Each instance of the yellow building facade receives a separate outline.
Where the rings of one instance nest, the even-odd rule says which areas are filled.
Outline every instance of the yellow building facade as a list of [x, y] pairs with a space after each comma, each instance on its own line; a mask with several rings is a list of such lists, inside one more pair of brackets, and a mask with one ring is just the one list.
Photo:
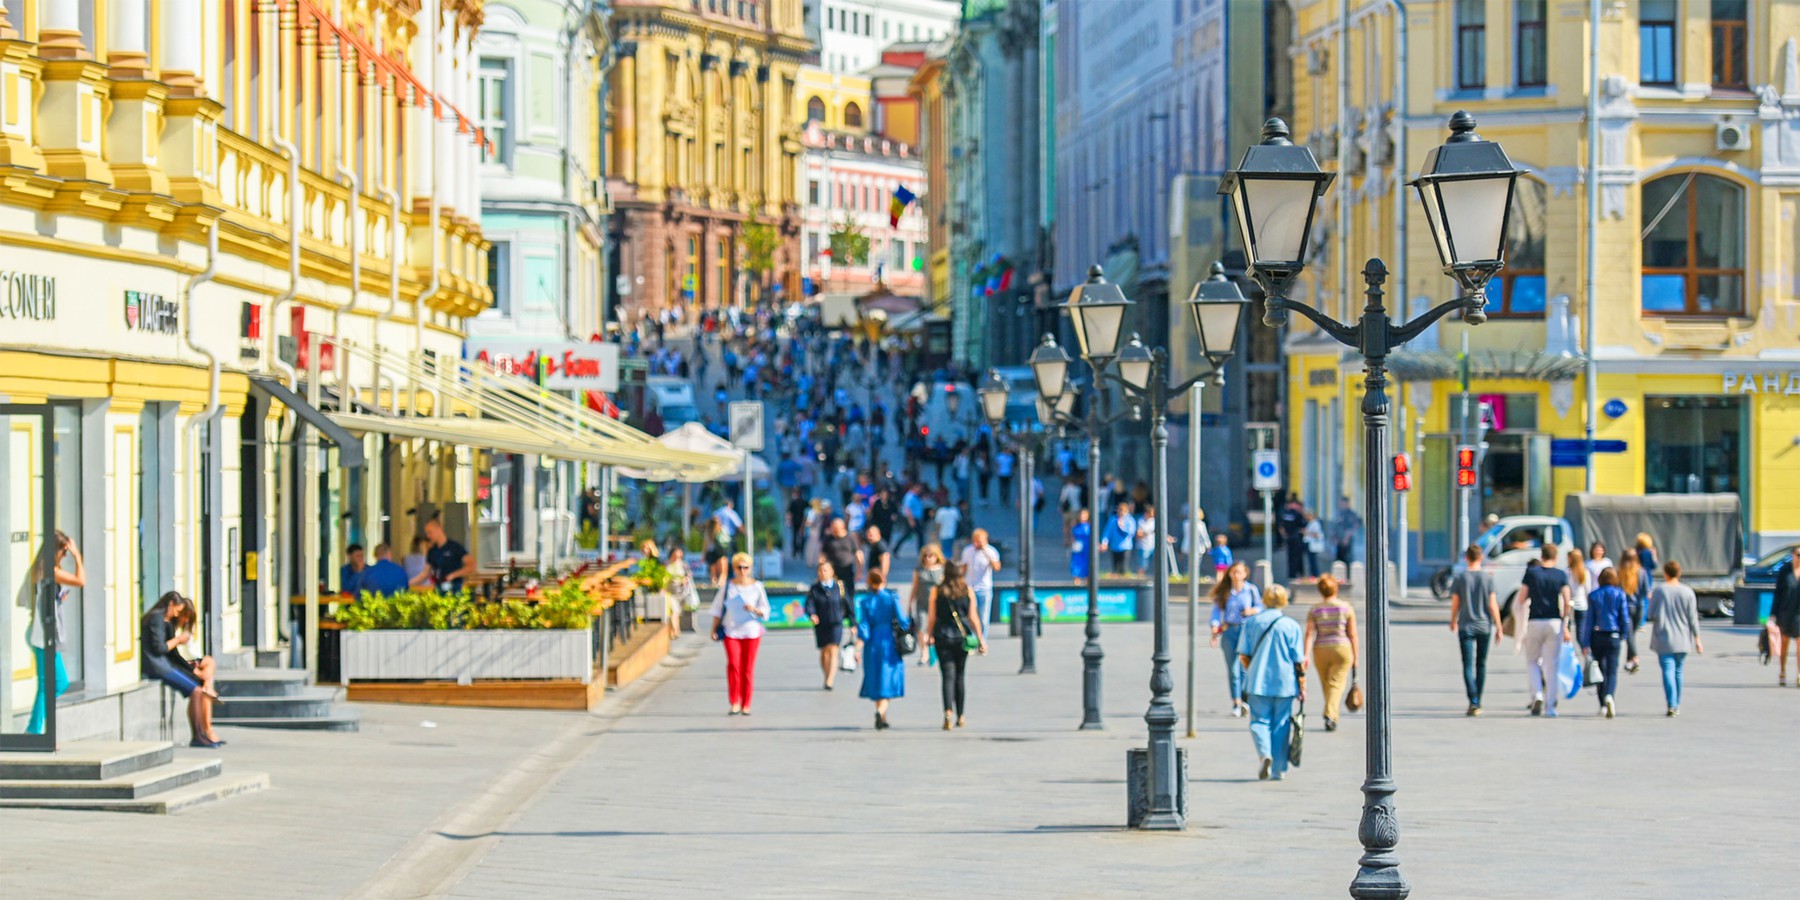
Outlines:
[[804, 66], [799, 71], [796, 124], [803, 128], [809, 122], [817, 121], [826, 131], [867, 133], [874, 125], [871, 79], [863, 76], [835, 73], [813, 66]]
[[[1362, 305], [1360, 269], [1370, 256], [1388, 262], [1388, 307], [1416, 314], [1456, 294], [1440, 268], [1414, 191], [1404, 184], [1446, 135], [1449, 115], [1465, 108], [1522, 170], [1507, 232], [1509, 266], [1489, 288], [1488, 322], [1475, 327], [1447, 318], [1396, 357], [1398, 448], [1415, 452], [1415, 489], [1405, 499], [1413, 562], [1447, 563], [1458, 539], [1452, 451], [1458, 443], [1483, 443], [1480, 488], [1469, 515], [1562, 514], [1565, 496], [1585, 490], [1611, 494], [1718, 492], [1742, 495], [1749, 553], [1800, 538], [1795, 499], [1784, 487], [1800, 460], [1791, 451], [1800, 422], [1800, 154], [1800, 5], [1769, 1], [1628, 0], [1604, 3], [1600, 22], [1589, 23], [1586, 4], [1489, 0], [1407, 2], [1403, 19], [1389, 3], [1353, 2], [1346, 33], [1334, 2], [1294, 2], [1293, 133], [1340, 176], [1319, 207], [1314, 256], [1295, 296], [1349, 320]], [[1339, 495], [1361, 496], [1360, 362], [1297, 319], [1288, 336], [1287, 440], [1291, 489], [1324, 513]], [[1594, 197], [1597, 215], [1589, 216], [1589, 74], [1597, 75]], [[1591, 420], [1595, 442], [1591, 478], [1582, 452]], [[1591, 294], [1586, 249], [1590, 232], [1596, 245]], [[1590, 73], [1588, 40], [1596, 26], [1598, 64]]]
[[[609, 191], [616, 209], [609, 226], [617, 249], [616, 304], [628, 322], [669, 309], [698, 310], [780, 292], [791, 298], [799, 295], [799, 209], [796, 192], [800, 143], [799, 69], [811, 46], [805, 35], [801, 0], [698, 4], [687, 0], [620, 0], [612, 5], [620, 55], [609, 74]], [[744, 230], [753, 223], [772, 228], [778, 240], [763, 272], [747, 252]]]
[[[291, 507], [289, 409], [257, 384], [297, 385], [310, 360], [326, 372], [342, 410], [359, 403], [397, 415], [430, 407], [422, 386], [324, 345], [379, 347], [414, 357], [461, 357], [464, 320], [490, 305], [479, 216], [472, 38], [483, 17], [480, 0], [374, 0], [341, 6], [274, 0], [76, 2], [72, 0], [7, 0], [0, 4], [0, 540], [0, 580], [9, 587], [0, 623], [0, 738], [26, 733], [41, 674], [31, 594], [35, 561], [60, 529], [84, 557], [87, 586], [64, 593], [61, 662], [80, 697], [58, 712], [58, 738], [135, 738], [155, 732], [156, 691], [139, 680], [138, 617], [167, 590], [197, 599], [204, 615], [194, 651], [222, 655], [274, 649], [287, 633], [286, 614], [295, 531], [370, 503], [369, 479], [393, 479], [396, 499], [426, 499], [428, 471], [409, 463], [367, 468], [355, 484], [328, 470], [320, 510]], [[385, 528], [341, 538], [394, 539]]]

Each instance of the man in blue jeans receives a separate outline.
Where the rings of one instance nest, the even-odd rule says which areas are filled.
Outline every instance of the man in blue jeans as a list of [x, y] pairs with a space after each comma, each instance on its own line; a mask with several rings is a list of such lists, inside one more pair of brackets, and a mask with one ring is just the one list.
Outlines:
[[1465, 686], [1469, 703], [1466, 716], [1480, 716], [1489, 648], [1501, 639], [1499, 607], [1491, 576], [1482, 569], [1482, 552], [1477, 545], [1469, 545], [1465, 551], [1466, 569], [1453, 579], [1451, 587], [1452, 601], [1449, 626], [1458, 636], [1463, 665]]

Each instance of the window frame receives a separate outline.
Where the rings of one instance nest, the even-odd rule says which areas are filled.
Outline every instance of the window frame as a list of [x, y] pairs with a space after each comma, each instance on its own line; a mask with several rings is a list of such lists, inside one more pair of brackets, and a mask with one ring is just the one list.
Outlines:
[[[1541, 88], [1547, 86], [1548, 50], [1547, 25], [1549, 0], [1519, 0], [1515, 5], [1514, 70], [1516, 87], [1525, 88]], [[1527, 57], [1524, 51], [1529, 36], [1537, 45], [1537, 70], [1531, 78], [1525, 70]], [[1540, 17], [1534, 21], [1523, 18], [1525, 11], [1530, 3], [1535, 3]]]
[[[1638, 23], [1639, 81], [1640, 85], [1668, 88], [1675, 88], [1679, 82], [1679, 68], [1677, 62], [1681, 56], [1679, 19], [1640, 19]], [[1669, 53], [1666, 61], [1669, 76], [1666, 80], [1645, 78], [1645, 63], [1653, 42], [1646, 39], [1646, 34], [1653, 29], [1667, 32]], [[1674, 15], [1680, 16], [1679, 3], [1674, 8]]]
[[[1750, 87], [1748, 75], [1751, 50], [1748, 31], [1748, 4], [1745, 3], [1744, 18], [1724, 19], [1717, 17], [1717, 0], [1709, 4], [1709, 12], [1713, 14], [1709, 27], [1709, 35], [1712, 49], [1711, 70], [1711, 86], [1717, 89], [1749, 92]], [[1739, 54], [1721, 53], [1721, 47], [1730, 48], [1733, 32], [1738, 39], [1737, 46]], [[1733, 80], [1721, 80], [1721, 62], [1728, 64], [1724, 78]]]
[[[1702, 171], [1665, 173], [1640, 185], [1640, 201], [1648, 185], [1670, 178], [1685, 179], [1691, 174], [1695, 177], [1685, 188], [1686, 217], [1686, 242], [1685, 265], [1678, 267], [1642, 265], [1643, 245], [1640, 241], [1639, 313], [1642, 317], [1704, 319], [1743, 318], [1747, 315], [1749, 283], [1747, 279], [1749, 249], [1747, 216], [1750, 197], [1744, 185], [1722, 176]], [[1740, 255], [1738, 267], [1699, 266], [1699, 190], [1703, 179], [1714, 179], [1737, 192], [1740, 217], [1737, 245]], [[1684, 284], [1684, 308], [1680, 310], [1650, 310], [1643, 307], [1643, 280], [1652, 276], [1681, 276]], [[1704, 277], [1735, 278], [1738, 286], [1737, 303], [1734, 309], [1699, 309], [1699, 281]], [[1640, 225], [1650, 209], [1640, 209]]]
[[[1480, 21], [1472, 23], [1465, 20], [1463, 3], [1459, 0], [1453, 8], [1455, 35], [1454, 45], [1456, 85], [1458, 90], [1486, 90], [1486, 80], [1485, 11], [1478, 1], [1474, 9], [1483, 9]], [[1474, 57], [1473, 81], [1464, 77], [1471, 71], [1468, 62], [1471, 49]]]
[[[509, 167], [512, 159], [514, 131], [512, 126], [513, 106], [511, 92], [512, 60], [505, 57], [480, 57], [477, 70], [477, 119], [475, 124], [490, 138], [492, 151], [484, 156], [484, 163]], [[487, 106], [490, 88], [496, 89], [500, 108], [498, 118], [493, 116]]]

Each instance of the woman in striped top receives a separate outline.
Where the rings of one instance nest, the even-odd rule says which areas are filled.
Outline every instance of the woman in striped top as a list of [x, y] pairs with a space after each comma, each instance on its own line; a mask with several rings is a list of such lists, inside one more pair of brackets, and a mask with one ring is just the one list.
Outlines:
[[1339, 598], [1337, 582], [1329, 576], [1323, 576], [1315, 583], [1322, 599], [1307, 615], [1304, 638], [1304, 655], [1317, 669], [1321, 679], [1325, 705], [1324, 721], [1327, 732], [1335, 730], [1348, 675], [1356, 666], [1358, 657], [1356, 620], [1354, 608]]

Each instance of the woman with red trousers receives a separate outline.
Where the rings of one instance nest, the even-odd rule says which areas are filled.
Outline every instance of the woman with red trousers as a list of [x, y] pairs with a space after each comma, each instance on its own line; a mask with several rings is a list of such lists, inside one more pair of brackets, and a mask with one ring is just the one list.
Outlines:
[[713, 623], [712, 633], [714, 641], [722, 641], [726, 650], [729, 705], [729, 715], [750, 715], [756, 655], [771, 609], [764, 585], [752, 576], [752, 557], [740, 551], [731, 558], [731, 577], [715, 597], [710, 610]]

